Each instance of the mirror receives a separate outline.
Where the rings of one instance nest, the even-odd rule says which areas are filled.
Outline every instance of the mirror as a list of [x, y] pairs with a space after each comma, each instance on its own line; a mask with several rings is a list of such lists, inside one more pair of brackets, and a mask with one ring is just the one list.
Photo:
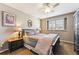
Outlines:
[[28, 27], [32, 27], [32, 20], [27, 20], [27, 23]]

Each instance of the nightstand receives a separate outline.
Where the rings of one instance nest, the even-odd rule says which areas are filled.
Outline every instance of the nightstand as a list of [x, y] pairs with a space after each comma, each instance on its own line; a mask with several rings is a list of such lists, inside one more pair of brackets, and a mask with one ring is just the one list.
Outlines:
[[12, 40], [14, 39], [10, 40], [8, 40], [8, 43], [10, 52], [11, 52], [23, 47], [24, 45], [23, 39], [18, 39], [20, 38], [16, 39]]

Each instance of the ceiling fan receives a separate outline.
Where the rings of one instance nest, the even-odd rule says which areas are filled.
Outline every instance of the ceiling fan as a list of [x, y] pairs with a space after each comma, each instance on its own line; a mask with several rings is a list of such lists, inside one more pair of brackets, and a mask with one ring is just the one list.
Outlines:
[[41, 7], [42, 11], [46, 13], [48, 13], [54, 11], [55, 7], [56, 7], [60, 4], [58, 3], [43, 3]]

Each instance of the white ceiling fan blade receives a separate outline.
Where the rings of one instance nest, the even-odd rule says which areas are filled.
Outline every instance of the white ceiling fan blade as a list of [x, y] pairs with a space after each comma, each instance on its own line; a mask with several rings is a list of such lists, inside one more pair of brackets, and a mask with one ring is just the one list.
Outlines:
[[53, 5], [54, 8], [58, 6], [59, 4], [60, 3], [55, 3], [57, 4]]

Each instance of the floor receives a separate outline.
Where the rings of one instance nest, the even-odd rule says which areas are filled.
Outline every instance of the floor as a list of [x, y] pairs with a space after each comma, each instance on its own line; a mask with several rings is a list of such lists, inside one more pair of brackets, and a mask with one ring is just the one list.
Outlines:
[[[57, 55], [76, 55], [76, 53], [74, 51], [74, 45], [72, 44], [70, 44], [62, 42], [61, 41], [60, 46], [56, 54]], [[11, 53], [8, 52], [10, 51], [7, 51], [0, 54], [2, 55], [34, 55], [34, 53], [33, 53], [24, 47], [22, 48], [21, 48]]]
[[74, 51], [74, 45], [73, 44], [61, 42], [60, 45], [60, 46], [57, 52], [57, 55], [76, 55], [76, 53]]

